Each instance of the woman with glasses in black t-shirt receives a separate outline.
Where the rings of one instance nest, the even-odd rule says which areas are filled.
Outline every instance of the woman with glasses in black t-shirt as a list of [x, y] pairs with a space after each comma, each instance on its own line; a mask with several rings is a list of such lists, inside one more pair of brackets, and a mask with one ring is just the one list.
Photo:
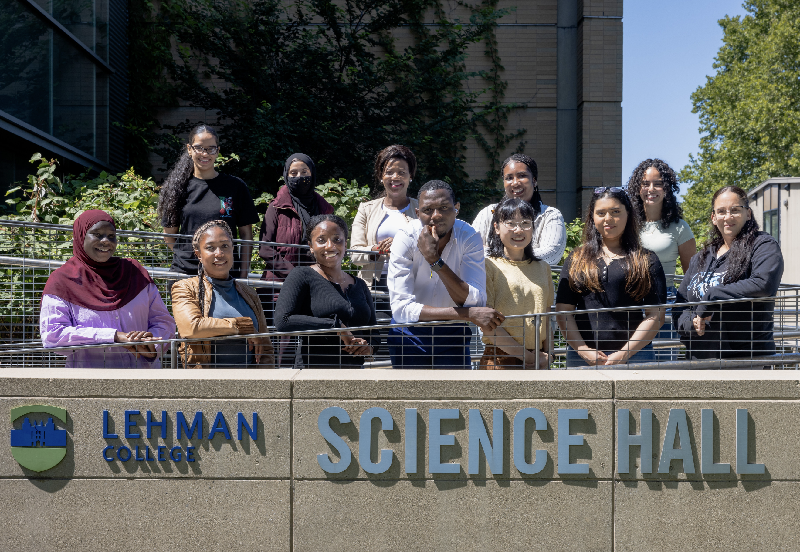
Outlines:
[[[224, 220], [233, 231], [233, 239], [252, 240], [252, 225], [260, 220], [253, 200], [245, 183], [237, 177], [217, 172], [215, 168], [215, 161], [220, 152], [217, 132], [210, 126], [201, 123], [191, 131], [186, 148], [164, 181], [159, 198], [158, 212], [164, 228], [166, 242], [173, 252], [172, 271], [194, 275], [198, 273], [199, 262], [194, 253], [191, 236], [204, 224], [213, 220]], [[231, 273], [232, 277], [246, 278], [249, 273], [252, 245], [241, 245], [241, 250], [234, 253], [234, 263]], [[190, 237], [173, 237], [168, 234], [182, 234]]]
[[666, 300], [666, 284], [664, 272], [658, 257], [640, 245], [638, 222], [627, 193], [620, 187], [602, 187], [595, 189], [587, 211], [583, 234], [583, 245], [575, 249], [564, 262], [556, 298], [556, 310], [563, 313], [557, 317], [558, 324], [568, 343], [567, 368], [598, 367], [656, 360], [651, 343], [664, 321], [664, 309], [657, 307], [638, 309], [577, 314], [568, 314], [563, 311], [586, 310], [663, 304]]

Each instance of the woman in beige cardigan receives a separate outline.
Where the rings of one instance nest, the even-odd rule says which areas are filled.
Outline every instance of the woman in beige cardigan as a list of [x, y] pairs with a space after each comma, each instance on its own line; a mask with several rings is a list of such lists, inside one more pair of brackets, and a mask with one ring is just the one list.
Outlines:
[[[233, 244], [230, 229], [226, 223], [220, 220], [207, 222], [198, 229], [192, 241], [194, 252], [200, 261], [198, 276], [178, 281], [172, 286], [172, 307], [178, 330], [182, 338], [193, 339], [237, 335], [246, 335], [266, 332], [267, 325], [259, 298], [255, 290], [246, 284], [230, 279], [229, 272], [233, 262]], [[230, 340], [196, 341], [181, 344], [180, 356], [187, 368], [275, 368], [274, 349], [268, 336]]]
[[[375, 253], [351, 253], [352, 263], [362, 267], [358, 275], [375, 290], [389, 292], [386, 284], [388, 255], [394, 237], [397, 231], [418, 217], [416, 210], [418, 206], [417, 200], [407, 196], [408, 187], [415, 174], [417, 164], [413, 152], [407, 147], [400, 145], [392, 145], [379, 152], [376, 158], [374, 168], [374, 178], [380, 197], [360, 205], [352, 226], [351, 249], [370, 250]], [[376, 301], [376, 306], [379, 311], [389, 311], [388, 297]]]

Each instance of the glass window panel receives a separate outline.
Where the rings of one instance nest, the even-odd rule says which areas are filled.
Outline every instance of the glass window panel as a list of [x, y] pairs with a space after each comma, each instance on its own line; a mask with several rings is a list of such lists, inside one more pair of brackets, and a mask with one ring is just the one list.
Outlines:
[[49, 14], [103, 60], [108, 61], [108, 0], [33, 0]]
[[765, 212], [763, 216], [764, 220], [763, 227], [765, 232], [769, 234], [778, 241], [779, 239], [778, 216], [778, 211], [779, 210], [775, 209], [770, 211]]
[[0, 109], [13, 116], [41, 130], [51, 133], [50, 87], [51, 43], [52, 30], [20, 2], [0, 2], [0, 28], [5, 29], [0, 35], [0, 49], [3, 53], [3, 60], [0, 64]]
[[777, 209], [779, 206], [779, 202], [778, 198], [779, 192], [779, 185], [772, 185], [768, 187], [769, 191], [769, 205], [768, 209]]

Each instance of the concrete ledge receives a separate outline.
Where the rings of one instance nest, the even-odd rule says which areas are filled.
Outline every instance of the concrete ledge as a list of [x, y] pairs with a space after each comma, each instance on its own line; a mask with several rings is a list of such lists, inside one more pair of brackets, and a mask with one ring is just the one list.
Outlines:
[[722, 370], [678, 371], [664, 370], [652, 371], [616, 370], [603, 372], [614, 382], [614, 396], [618, 399], [726, 399], [734, 400], [800, 399], [800, 371], [792, 370]]
[[61, 369], [34, 368], [30, 369], [12, 368], [0, 370], [0, 396], [13, 397], [19, 396], [34, 397], [180, 398], [287, 399], [291, 397], [291, 381], [300, 370], [281, 369], [265, 370], [167, 370]]
[[570, 371], [552, 370], [532, 371], [516, 370], [510, 371], [410, 370], [303, 370], [294, 379], [293, 397], [299, 399], [317, 399], [332, 398], [344, 400], [351, 399], [532, 399], [539, 398], [562, 399], [609, 399], [613, 397], [612, 380], [601, 371]]

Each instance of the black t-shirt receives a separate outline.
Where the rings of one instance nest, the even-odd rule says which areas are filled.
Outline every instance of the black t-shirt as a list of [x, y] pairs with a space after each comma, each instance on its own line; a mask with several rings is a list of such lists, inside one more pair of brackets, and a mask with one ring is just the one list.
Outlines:
[[[234, 239], [238, 239], [238, 228], [259, 222], [259, 215], [246, 185], [241, 179], [220, 172], [216, 178], [204, 180], [193, 177], [189, 179], [187, 199], [180, 216], [179, 234], [193, 235], [196, 230], [205, 223], [212, 220], [224, 220], [231, 228]], [[190, 238], [179, 238], [173, 248], [173, 262], [170, 270], [182, 273], [196, 275], [200, 262], [194, 254]], [[230, 272], [238, 277], [239, 267], [239, 250], [235, 247], [234, 256], [234, 265]]]
[[[362, 279], [355, 277], [355, 282], [343, 292], [340, 286], [329, 281], [310, 267], [301, 266], [292, 270], [283, 284], [276, 304], [274, 317], [276, 329], [280, 332], [303, 331], [333, 328], [340, 321], [348, 327], [371, 326], [376, 324], [376, 315], [372, 296], [368, 286]], [[363, 365], [365, 357], [352, 355], [342, 350], [344, 344], [336, 333], [331, 333], [304, 337], [302, 351], [304, 366], [312, 368], [316, 365]], [[371, 332], [354, 331], [354, 335], [371, 342]]]
[[[555, 303], [573, 304], [579, 310], [661, 304], [666, 303], [666, 279], [661, 263], [655, 254], [648, 251], [650, 282], [650, 289], [643, 299], [636, 301], [625, 289], [625, 281], [627, 274], [627, 264], [624, 259], [614, 260], [607, 266], [603, 258], [596, 261], [602, 292], [576, 292], [570, 287], [568, 278], [572, 257], [571, 253], [563, 265]], [[620, 350], [630, 338], [643, 319], [643, 310], [630, 310], [628, 311], [605, 312], [586, 314], [576, 314], [575, 319], [581, 335], [588, 346], [610, 352]]]

